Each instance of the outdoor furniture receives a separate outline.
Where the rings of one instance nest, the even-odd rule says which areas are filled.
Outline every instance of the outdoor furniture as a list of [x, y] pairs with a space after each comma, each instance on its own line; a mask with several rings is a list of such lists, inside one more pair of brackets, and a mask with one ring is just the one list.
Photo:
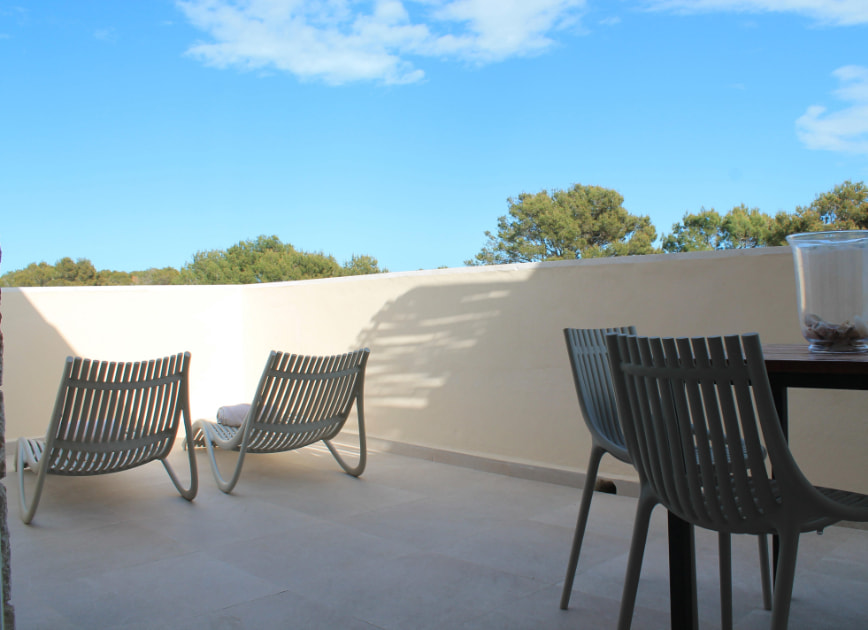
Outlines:
[[[819, 530], [841, 520], [868, 521], [868, 495], [812, 486], [804, 476], [790, 452], [777, 415], [758, 335], [751, 335], [676, 340], [609, 335], [607, 341], [619, 413], [628, 451], [640, 477], [640, 493], [619, 619], [619, 629], [626, 630], [631, 625], [651, 511], [659, 503], [687, 523], [727, 534], [777, 534], [781, 541], [771, 620], [772, 630], [787, 628], [800, 532]], [[727, 454], [742, 449], [745, 457], [728, 458]]]
[[[807, 344], [763, 344], [763, 354], [775, 405], [783, 432], [787, 440], [789, 431], [788, 390], [794, 388], [851, 390], [868, 390], [868, 353], [853, 352], [833, 353], [812, 352]], [[773, 556], [776, 567], [779, 543], [779, 539], [776, 535], [773, 539]]]
[[[618, 418], [617, 404], [611, 378], [608, 351], [605, 338], [607, 334], [636, 335], [635, 326], [630, 327], [586, 329], [565, 328], [564, 332], [577, 395], [584, 419], [592, 437], [592, 447], [560, 605], [565, 611], [568, 607], [593, 493], [595, 488], [600, 461], [605, 453], [609, 453], [624, 463], [631, 463]], [[721, 603], [722, 627], [731, 628], [731, 555], [726, 534], [720, 534], [727, 539], [720, 542], [721, 555], [720, 560]], [[759, 550], [764, 607], [768, 610], [771, 606], [771, 581], [767, 540], [765, 536], [759, 536]]]
[[[16, 471], [18, 476], [20, 513], [23, 523], [30, 523], [39, 503], [47, 474], [78, 476], [106, 474], [130, 469], [160, 459], [181, 496], [191, 502], [196, 495], [198, 484], [196, 463], [191, 448], [189, 453], [190, 487], [184, 488], [167, 460], [175, 441], [182, 416], [186, 434], [186, 444], [191, 445], [192, 432], [189, 415], [188, 384], [190, 352], [163, 358], [131, 363], [99, 361], [76, 357], [67, 357], [50, 424], [44, 438], [19, 438], [17, 445]], [[36, 484], [28, 505], [24, 484], [25, 469], [36, 473]]]
[[565, 328], [564, 332], [577, 396], [584, 420], [592, 438], [592, 444], [569, 561], [559, 608], [564, 610], [568, 608], [580, 553], [601, 460], [607, 452], [622, 462], [631, 463], [617, 416], [617, 410], [608, 362], [608, 353], [605, 343], [606, 333], [636, 334], [636, 327], [586, 329]]
[[[361, 476], [366, 464], [366, 446], [363, 397], [365, 369], [370, 350], [364, 349], [345, 354], [330, 356], [305, 356], [272, 351], [265, 366], [247, 415], [240, 426], [231, 426], [199, 419], [193, 425], [196, 444], [205, 444], [213, 473], [219, 489], [228, 494], [237, 485], [246, 453], [274, 453], [294, 450], [322, 440], [344, 471], [353, 476]], [[354, 404], [358, 420], [360, 451], [356, 466], [349, 466], [330, 442], [340, 432], [347, 420]], [[214, 446], [239, 452], [231, 477], [227, 480], [220, 473], [214, 450]]]

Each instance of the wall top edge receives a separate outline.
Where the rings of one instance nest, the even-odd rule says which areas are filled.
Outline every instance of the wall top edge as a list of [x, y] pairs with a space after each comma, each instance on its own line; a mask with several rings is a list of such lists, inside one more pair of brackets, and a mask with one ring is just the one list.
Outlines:
[[2, 287], [2, 292], [11, 292], [44, 293], [74, 291], [81, 292], [89, 291], [96, 292], [139, 292], [146, 291], [153, 292], [188, 291], [213, 291], [218, 289], [222, 291], [235, 287], [240, 290], [250, 285], [110, 285], [108, 286], [69, 286], [47, 287]]
[[[386, 273], [366, 277], [410, 276], [448, 274], [483, 273], [493, 271], [526, 270], [555, 267], [648, 263], [667, 261], [720, 259], [724, 258], [777, 255], [790, 254], [790, 246], [778, 246], [776, 247], [765, 247], [677, 253], [668, 253], [566, 260], [522, 263], [511, 263], [499, 265], [485, 265], [438, 269]], [[359, 278], [351, 276], [339, 280]]]
[[757, 248], [639, 255], [554, 261], [471, 266], [425, 270], [393, 272], [366, 275], [241, 285], [237, 284], [211, 285], [149, 285], [38, 287], [2, 287], [3, 291], [14, 291], [41, 293], [69, 291], [148, 291], [209, 291], [233, 288], [248, 290], [268, 287], [370, 281], [391, 278], [478, 274], [560, 267], [588, 266], [687, 261], [789, 254], [790, 250], [789, 246]]

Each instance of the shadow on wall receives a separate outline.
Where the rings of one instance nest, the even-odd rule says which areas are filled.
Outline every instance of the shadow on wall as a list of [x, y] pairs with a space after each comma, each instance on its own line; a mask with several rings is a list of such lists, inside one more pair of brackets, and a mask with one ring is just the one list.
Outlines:
[[428, 286], [415, 287], [386, 303], [358, 338], [358, 345], [372, 348], [366, 384], [366, 406], [371, 435], [389, 440], [480, 455], [493, 453], [510, 458], [544, 461], [553, 443], [576, 444], [578, 418], [567, 355], [564, 349], [562, 329], [575, 314], [563, 301], [561, 292], [552, 291], [549, 284], [533, 281], [533, 267], [500, 274], [492, 280], [492, 273], [449, 277], [449, 284], [438, 283], [435, 275]]
[[[10, 436], [37, 436], [43, 434], [47, 427], [54, 402], [54, 395], [59, 385], [66, 357], [75, 353], [73, 349], [53, 325], [49, 323], [21, 290], [13, 288], [4, 288], [2, 302], [4, 334], [4, 370], [6, 413], [6, 434]], [[15, 387], [9, 385], [14, 381]]]

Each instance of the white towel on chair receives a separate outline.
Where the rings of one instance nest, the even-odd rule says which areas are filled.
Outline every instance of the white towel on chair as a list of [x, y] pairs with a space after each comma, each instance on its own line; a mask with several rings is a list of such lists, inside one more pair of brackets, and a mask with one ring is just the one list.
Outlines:
[[250, 404], [236, 404], [238, 405], [224, 406], [220, 407], [217, 412], [217, 420], [223, 425], [236, 427], [241, 426], [248, 413], [251, 406]]

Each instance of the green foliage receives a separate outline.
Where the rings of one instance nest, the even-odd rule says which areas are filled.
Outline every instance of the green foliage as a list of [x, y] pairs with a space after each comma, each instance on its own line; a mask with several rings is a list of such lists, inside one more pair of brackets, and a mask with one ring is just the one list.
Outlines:
[[185, 284], [243, 284], [333, 277], [342, 275], [342, 268], [333, 257], [320, 253], [307, 253], [299, 251], [289, 244], [283, 244], [277, 236], [260, 236], [255, 240], [242, 241], [226, 250], [216, 250], [195, 253], [193, 261], [181, 269], [181, 276]]
[[332, 256], [321, 253], [310, 253], [297, 250], [290, 244], [283, 244], [278, 237], [263, 235], [254, 240], [242, 241], [226, 250], [216, 250], [195, 253], [193, 261], [179, 271], [182, 284], [247, 284], [335, 277], [347, 275], [357, 275], [380, 272], [375, 258], [368, 256], [354, 256], [343, 268]]
[[82, 258], [75, 261], [68, 257], [64, 257], [54, 265], [50, 265], [44, 262], [32, 263], [23, 269], [7, 273], [0, 277], [0, 286], [12, 287], [17, 286], [50, 287], [61, 286], [94, 286], [99, 284], [99, 275], [90, 260]]
[[[163, 268], [153, 268], [143, 271], [137, 271], [130, 274], [131, 284], [138, 285], [173, 285], [182, 284], [180, 271], [172, 267], [165, 267]], [[106, 272], [113, 275], [117, 274], [121, 275], [126, 272]], [[110, 281], [105, 284], [113, 284]], [[123, 284], [121, 281], [116, 284]]]
[[673, 226], [673, 232], [662, 239], [662, 249], [666, 252], [682, 252], [786, 245], [786, 238], [788, 234], [833, 230], [868, 229], [868, 190], [864, 183], [847, 181], [828, 192], [821, 194], [807, 207], [798, 206], [794, 213], [779, 212], [773, 217], [754, 209], [749, 209], [743, 204], [734, 208], [723, 217], [714, 210], [702, 210], [696, 214], [685, 214], [681, 222]]
[[656, 231], [647, 216], [634, 216], [622, 207], [623, 197], [616, 191], [600, 187], [576, 184], [569, 190], [544, 191], [534, 194], [522, 193], [515, 199], [509, 198], [509, 215], [499, 217], [497, 236], [486, 231], [487, 243], [475, 258], [464, 262], [469, 265], [479, 265], [559, 260], [654, 253], [653, 242], [656, 238]]
[[380, 273], [384, 273], [389, 271], [385, 269], [381, 271], [378, 267], [378, 263], [377, 259], [367, 255], [357, 255], [353, 254], [350, 261], [344, 263], [343, 275], [349, 276], [354, 275], [364, 275]]
[[663, 237], [662, 242], [662, 250], [667, 253], [676, 252], [705, 251], [718, 248], [720, 232], [723, 220], [719, 213], [713, 209], [709, 210], [702, 208], [699, 213], [694, 214], [686, 213], [680, 223], [673, 225], [672, 233]]
[[343, 267], [331, 256], [320, 253], [308, 253], [296, 250], [292, 245], [282, 243], [277, 236], [260, 236], [254, 240], [242, 241], [225, 250], [216, 250], [195, 253], [193, 261], [179, 270], [169, 267], [129, 273], [120, 271], [96, 270], [89, 260], [83, 258], [74, 263], [70, 258], [63, 258], [53, 266], [43, 262], [0, 276], [0, 286], [12, 287], [154, 285], [198, 284], [246, 284], [381, 273], [376, 259], [366, 255], [353, 256]]
[[789, 234], [833, 230], [868, 229], [868, 187], [862, 182], [854, 183], [848, 180], [829, 191], [821, 194], [807, 207], [798, 206], [793, 214], [779, 213], [775, 218], [775, 227], [769, 245], [786, 245], [785, 237]]
[[775, 225], [772, 218], [756, 209], [748, 209], [743, 203], [722, 216], [713, 209], [707, 210], [703, 209], [697, 214], [685, 214], [681, 223], [673, 225], [673, 233], [665, 236], [662, 240], [662, 248], [665, 253], [679, 252], [750, 248], [768, 245]]

